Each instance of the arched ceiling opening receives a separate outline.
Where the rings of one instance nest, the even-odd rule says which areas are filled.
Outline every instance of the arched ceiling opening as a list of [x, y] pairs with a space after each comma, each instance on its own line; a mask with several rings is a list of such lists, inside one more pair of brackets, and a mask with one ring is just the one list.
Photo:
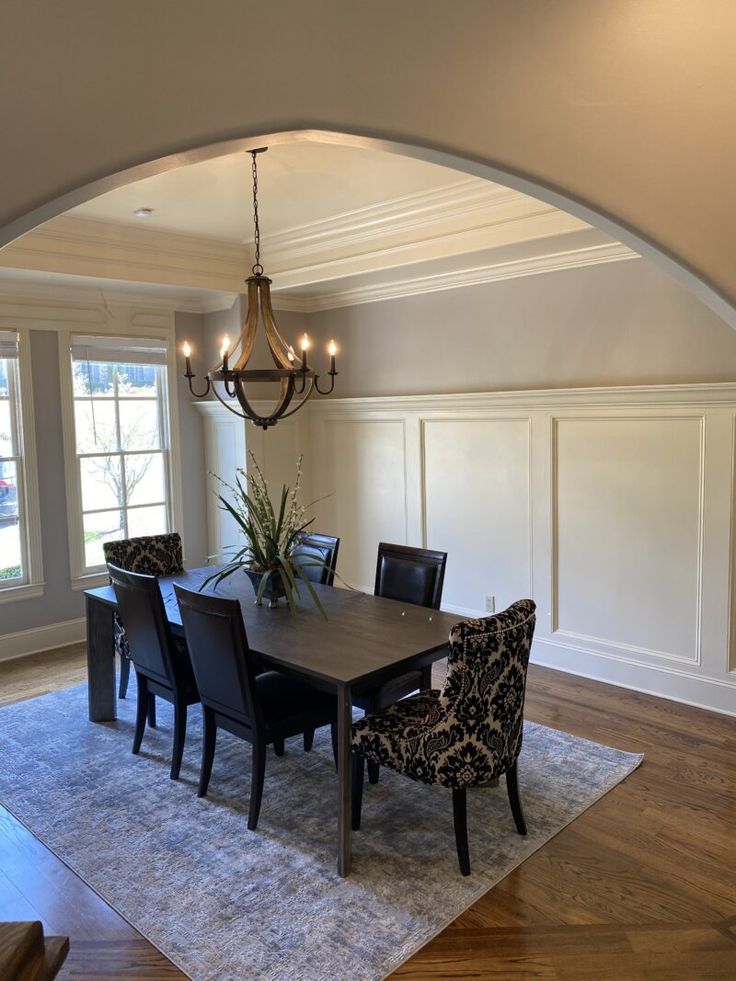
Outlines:
[[8, 79], [0, 104], [4, 149], [0, 162], [0, 243], [4, 244], [51, 217], [102, 192], [163, 170], [267, 142], [318, 139], [408, 154], [510, 186], [580, 217], [655, 261], [735, 326], [736, 280], [730, 243], [734, 204], [730, 185], [736, 153], [736, 130], [732, 125], [736, 72], [729, 48], [736, 12], [728, 0], [706, 3], [624, 0], [570, 0], [564, 4], [470, 0], [455, 14], [440, 0], [358, 3], [328, 0], [317, 6], [291, 0], [272, 5], [223, 1], [205, 8], [194, 0], [164, 0], [154, 5], [138, 0], [101, 6], [89, 0], [39, 10], [21, 0], [9, 0], [3, 11], [2, 62]]

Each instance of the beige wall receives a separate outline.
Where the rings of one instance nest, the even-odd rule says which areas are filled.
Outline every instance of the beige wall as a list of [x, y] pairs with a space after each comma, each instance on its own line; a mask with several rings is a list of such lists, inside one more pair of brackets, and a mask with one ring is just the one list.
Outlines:
[[[736, 7], [730, 0], [465, 0], [455, 8], [440, 0], [374, 0], [370, 2], [280, 0], [269, 5], [248, 0], [123, 0], [77, 0], [40, 7], [23, 0], [4, 0], [0, 41], [4, 82], [0, 96], [0, 225], [2, 242], [89, 195], [130, 180], [130, 175], [104, 179], [141, 164], [138, 176], [194, 159], [184, 151], [221, 141], [308, 128], [377, 137], [462, 158], [469, 170], [491, 176], [508, 175], [507, 182], [529, 191], [526, 178], [546, 188], [539, 195], [558, 203], [571, 199], [662, 247], [732, 300], [736, 297], [736, 267], [733, 262], [736, 59], [732, 55]], [[141, 166], [167, 156], [163, 164]]]
[[293, 338], [304, 324], [315, 341], [313, 365], [326, 367], [325, 342], [334, 335], [341, 348], [336, 395], [347, 397], [623, 385], [735, 381], [736, 377], [736, 333], [694, 297], [646, 260], [629, 261], [536, 276], [305, 315], [276, 313], [284, 333]]

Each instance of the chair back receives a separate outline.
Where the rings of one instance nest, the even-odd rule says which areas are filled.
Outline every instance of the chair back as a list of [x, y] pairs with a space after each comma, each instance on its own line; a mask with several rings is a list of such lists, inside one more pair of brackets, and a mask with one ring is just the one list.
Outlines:
[[378, 547], [377, 566], [374, 591], [375, 595], [429, 608], [439, 609], [442, 595], [447, 553], [381, 542]]
[[523, 715], [527, 669], [535, 625], [535, 604], [530, 598], [516, 602], [498, 615], [460, 622], [451, 630], [447, 676], [439, 701], [442, 729], [453, 733], [452, 741], [463, 751], [458, 754], [450, 749], [444, 764], [448, 772], [454, 767], [463, 769], [461, 785], [470, 786], [483, 783], [513, 766], [521, 750], [523, 730]]
[[105, 561], [121, 569], [131, 572], [157, 576], [172, 575], [183, 571], [182, 541], [179, 534], [174, 532], [159, 535], [139, 537], [102, 543]]
[[263, 726], [255, 686], [255, 668], [251, 659], [239, 601], [218, 597], [187, 589], [179, 584], [174, 584], [186, 640], [202, 704], [254, 730]]
[[314, 533], [303, 533], [299, 538], [299, 543], [292, 554], [295, 562], [301, 565], [303, 576], [315, 583], [330, 586], [334, 585], [337, 558], [340, 542], [340, 538]]
[[119, 616], [124, 627], [131, 657], [136, 669], [149, 678], [168, 688], [175, 688], [175, 676], [172, 658], [172, 641], [158, 581], [155, 576], [126, 571], [108, 562], [108, 571], [116, 595]]

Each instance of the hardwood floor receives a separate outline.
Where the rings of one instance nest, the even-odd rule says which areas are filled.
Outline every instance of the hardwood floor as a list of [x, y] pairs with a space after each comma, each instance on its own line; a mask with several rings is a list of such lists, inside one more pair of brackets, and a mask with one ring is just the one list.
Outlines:
[[[526, 718], [629, 751], [646, 753], [646, 760], [638, 770], [505, 879], [395, 973], [397, 979], [548, 979], [576, 981], [736, 978], [736, 719], [532, 666], [528, 686]], [[0, 808], [0, 920], [42, 919], [47, 932], [70, 935], [71, 950], [60, 977], [162, 979], [183, 975], [5, 811]], [[85, 680], [84, 648], [77, 646], [0, 664], [0, 705]]]

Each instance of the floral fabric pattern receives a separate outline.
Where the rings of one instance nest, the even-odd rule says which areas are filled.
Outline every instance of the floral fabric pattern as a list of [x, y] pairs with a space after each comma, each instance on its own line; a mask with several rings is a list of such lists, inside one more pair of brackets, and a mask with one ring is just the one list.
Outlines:
[[[183, 571], [182, 541], [178, 532], [152, 536], [146, 536], [103, 543], [104, 560], [126, 571], [159, 576], [171, 575]], [[130, 652], [124, 629], [117, 614], [114, 614], [113, 623], [114, 648], [116, 654], [130, 659]]]
[[420, 693], [401, 700], [382, 712], [366, 716], [353, 725], [352, 746], [354, 752], [424, 783], [459, 789], [482, 785], [506, 772], [513, 766], [521, 750], [523, 729], [523, 712], [527, 669], [535, 623], [535, 604], [531, 599], [517, 601], [499, 615], [460, 622], [451, 630], [447, 677], [443, 689]]

